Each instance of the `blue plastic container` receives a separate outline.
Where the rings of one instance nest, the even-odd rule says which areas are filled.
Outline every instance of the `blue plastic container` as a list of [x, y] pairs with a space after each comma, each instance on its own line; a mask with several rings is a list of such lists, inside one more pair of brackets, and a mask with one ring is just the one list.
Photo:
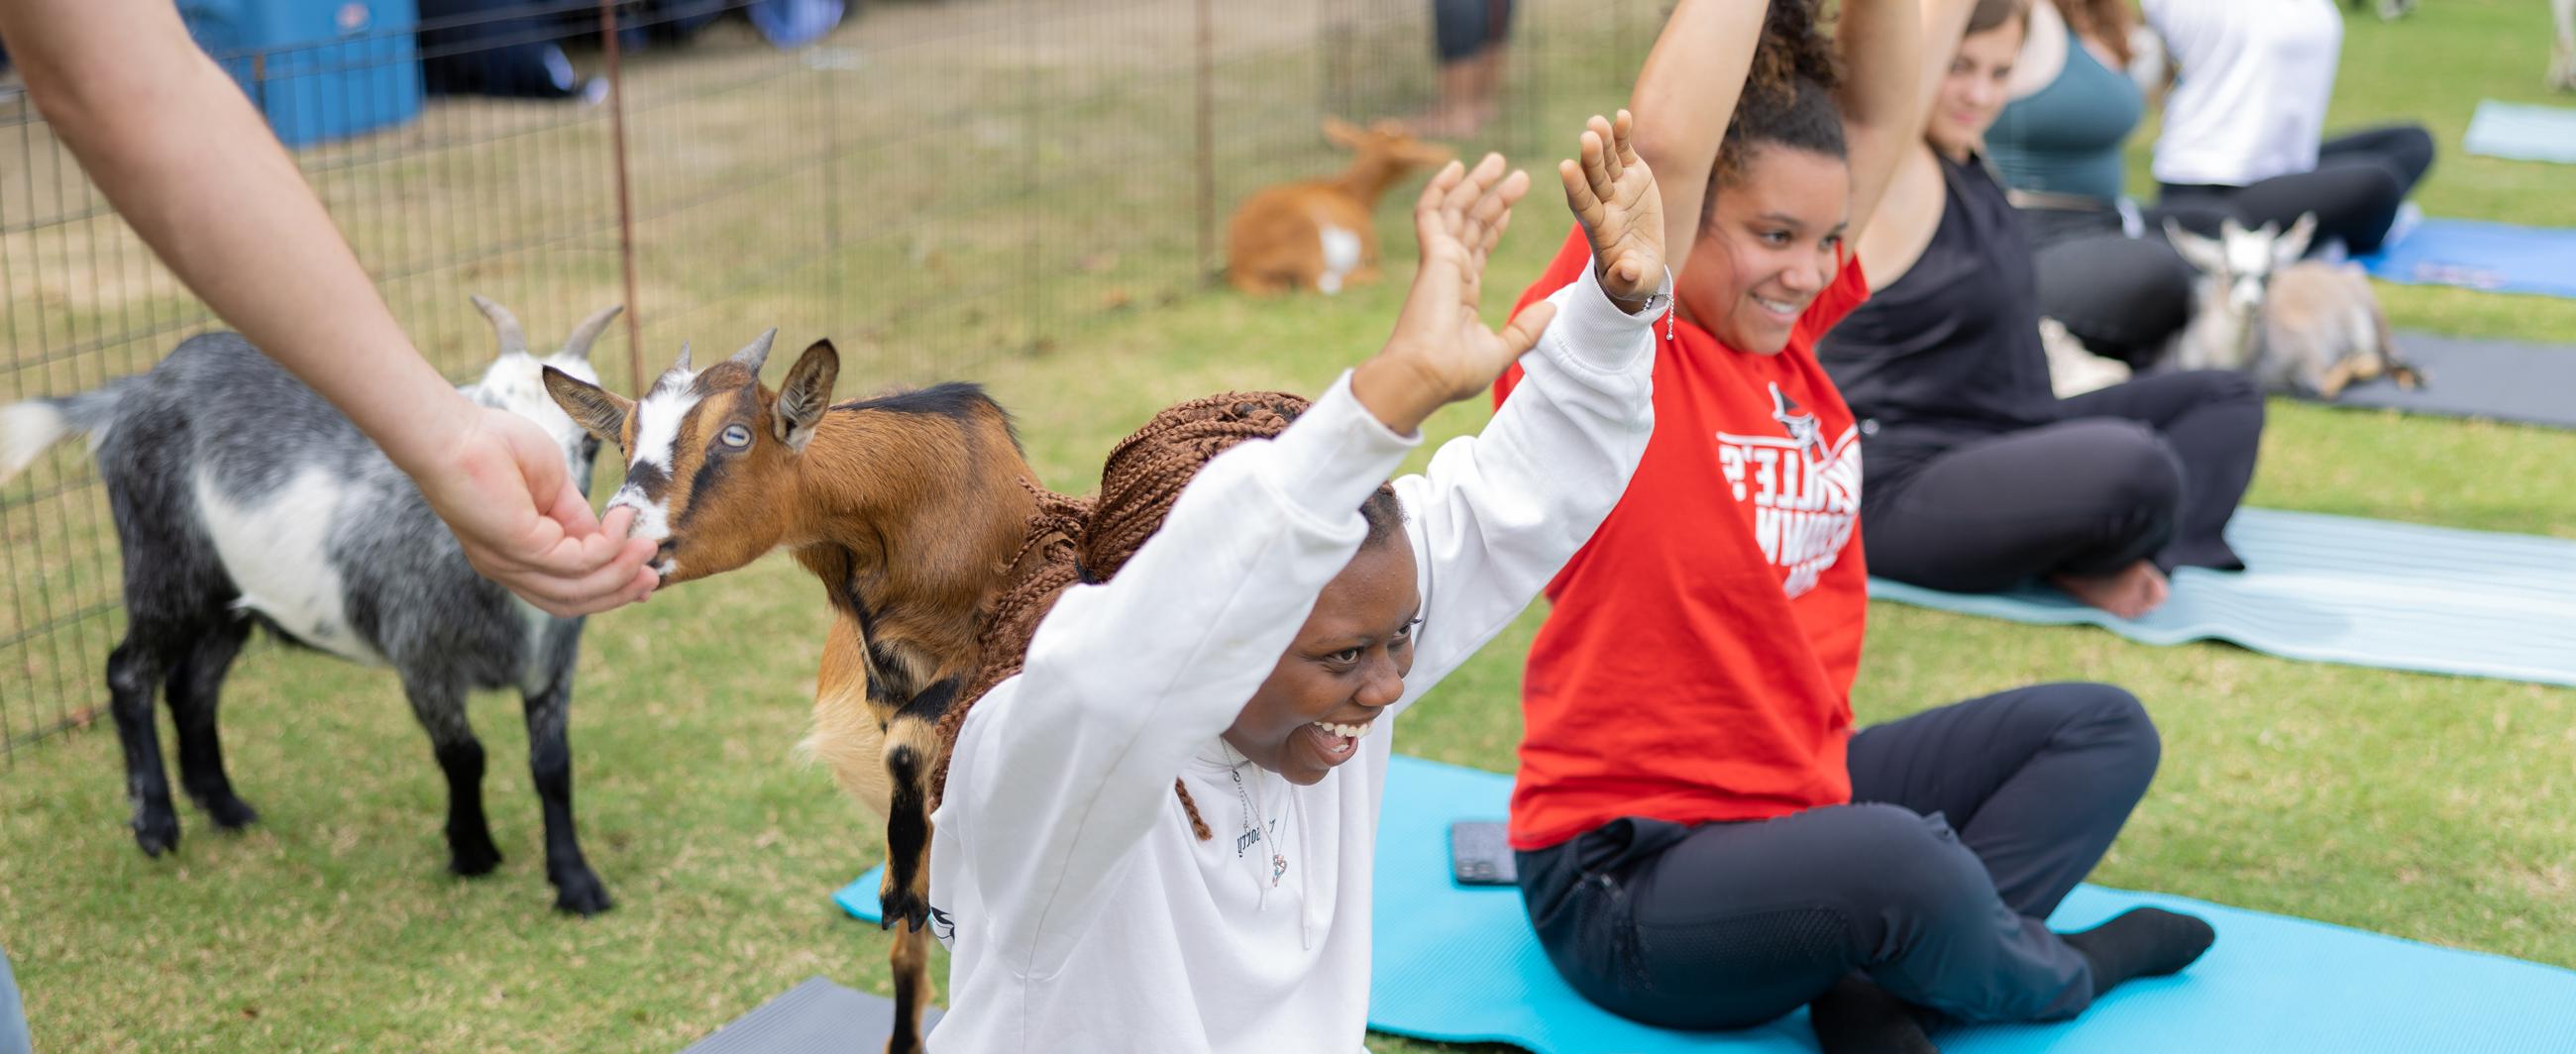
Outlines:
[[178, 6], [199, 45], [217, 60], [261, 109], [279, 138], [290, 148], [345, 137], [410, 120], [418, 114], [423, 93], [413, 33], [417, 20], [415, 0], [179, 0]]

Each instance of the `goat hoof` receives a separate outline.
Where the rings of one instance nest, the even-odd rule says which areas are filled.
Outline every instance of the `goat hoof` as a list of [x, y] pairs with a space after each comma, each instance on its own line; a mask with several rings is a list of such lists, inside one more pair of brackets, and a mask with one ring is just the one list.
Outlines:
[[453, 846], [450, 864], [450, 872], [465, 877], [477, 877], [489, 874], [502, 862], [502, 854], [487, 840], [481, 844]]
[[253, 807], [236, 797], [228, 795], [200, 803], [218, 830], [237, 831], [258, 821], [259, 815]]
[[174, 849], [180, 839], [180, 826], [175, 814], [165, 809], [151, 814], [138, 814], [131, 823], [138, 846], [147, 857], [157, 858], [165, 852]]
[[587, 871], [582, 871], [557, 881], [556, 910], [587, 918], [605, 912], [614, 906], [613, 900], [595, 875]]
[[880, 889], [881, 930], [891, 930], [898, 921], [906, 923], [916, 931], [928, 923], [929, 905], [921, 898], [906, 889]]

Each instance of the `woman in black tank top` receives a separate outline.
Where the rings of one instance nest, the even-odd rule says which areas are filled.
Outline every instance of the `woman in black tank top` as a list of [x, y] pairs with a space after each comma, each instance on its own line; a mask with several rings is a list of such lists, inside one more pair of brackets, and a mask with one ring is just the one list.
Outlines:
[[2263, 417], [2262, 395], [2242, 374], [2214, 371], [2161, 374], [2066, 399], [2055, 398], [2040, 337], [2033, 255], [2018, 216], [1974, 149], [2004, 100], [2002, 81], [2020, 44], [2024, 24], [2008, 17], [1990, 26], [1973, 26], [1942, 86], [1920, 155], [1907, 163], [1938, 170], [1938, 200], [1931, 179], [1899, 180], [1887, 204], [1941, 217], [1919, 256], [1892, 276], [1873, 266], [1865, 239], [1861, 261], [1883, 284], [1816, 349], [1861, 424], [1864, 473], [1862, 520], [1869, 570], [1884, 577], [1954, 592], [1997, 592], [2035, 578], [2049, 580], [2085, 603], [2137, 618], [2164, 600], [2167, 574], [2173, 567], [2243, 568], [2221, 535], [2251, 478]]

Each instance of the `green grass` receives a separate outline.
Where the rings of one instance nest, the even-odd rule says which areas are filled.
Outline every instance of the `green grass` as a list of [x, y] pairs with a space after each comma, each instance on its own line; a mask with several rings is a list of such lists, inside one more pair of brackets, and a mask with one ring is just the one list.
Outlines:
[[[443, 873], [441, 779], [393, 684], [383, 673], [259, 645], [239, 665], [226, 706], [232, 772], [265, 821], [240, 837], [216, 836], [192, 810], [177, 854], [147, 861], [132, 848], [114, 733], [99, 727], [24, 752], [0, 780], [0, 941], [16, 962], [40, 1050], [674, 1050], [813, 973], [884, 991], [883, 937], [834, 911], [825, 895], [875, 859], [879, 838], [819, 773], [792, 764], [825, 623], [821, 598], [788, 562], [775, 559], [593, 620], [580, 674], [574, 741], [578, 807], [590, 856], [620, 907], [586, 923], [553, 916], [515, 703], [489, 697], [473, 709], [493, 761], [485, 787], [507, 863], [491, 878], [465, 883]], [[2125, 684], [2149, 702], [2167, 739], [2163, 772], [2097, 879], [2576, 967], [2576, 690], [2286, 662], [2217, 645], [2145, 648], [2093, 629], [2019, 626], [1877, 604], [1855, 705], [1866, 722], [2045, 678], [2090, 678]], [[1334, 299], [1254, 302], [1220, 291], [1098, 315], [1050, 346], [982, 371], [1017, 413], [1033, 459], [1053, 486], [1084, 489], [1106, 445], [1168, 401], [1231, 386], [1314, 390], [1381, 340], [1410, 264], [1393, 259], [1390, 283]], [[2576, 538], [2576, 433], [2276, 404], [2253, 504]], [[2451, 144], [2476, 97], [2531, 97], [2546, 49], [2544, 12], [2520, 0], [2445, 0], [2394, 26], [2351, 21], [2335, 123], [2425, 119]], [[1515, 693], [1533, 612], [1405, 720], [1405, 751], [1505, 771], [1520, 729]], [[2423, 194], [2432, 213], [2576, 226], [2566, 169], [2446, 156]], [[2383, 286], [2400, 326], [2561, 340], [2576, 336], [2576, 303]], [[1537, 271], [1563, 228], [1544, 204], [1533, 206], [1492, 268], [1499, 300]], [[1434, 420], [1434, 439], [1475, 429], [1484, 411], [1469, 404]], [[1551, 111], [1613, 105], [1617, 95], [1568, 91]], [[1379, 1050], [1445, 1049], [1372, 1036]]]

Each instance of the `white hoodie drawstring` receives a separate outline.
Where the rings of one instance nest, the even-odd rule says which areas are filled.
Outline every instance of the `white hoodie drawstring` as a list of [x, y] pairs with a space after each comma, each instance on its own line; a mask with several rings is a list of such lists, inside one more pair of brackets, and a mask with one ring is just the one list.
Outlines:
[[[1301, 947], [1305, 950], [1313, 949], [1312, 930], [1315, 919], [1314, 914], [1320, 891], [1311, 873], [1301, 879], [1306, 885], [1301, 911]], [[1297, 816], [1297, 844], [1301, 851], [1311, 848], [1308, 823], [1302, 800], [1292, 784], [1288, 791], [1291, 809]]]

